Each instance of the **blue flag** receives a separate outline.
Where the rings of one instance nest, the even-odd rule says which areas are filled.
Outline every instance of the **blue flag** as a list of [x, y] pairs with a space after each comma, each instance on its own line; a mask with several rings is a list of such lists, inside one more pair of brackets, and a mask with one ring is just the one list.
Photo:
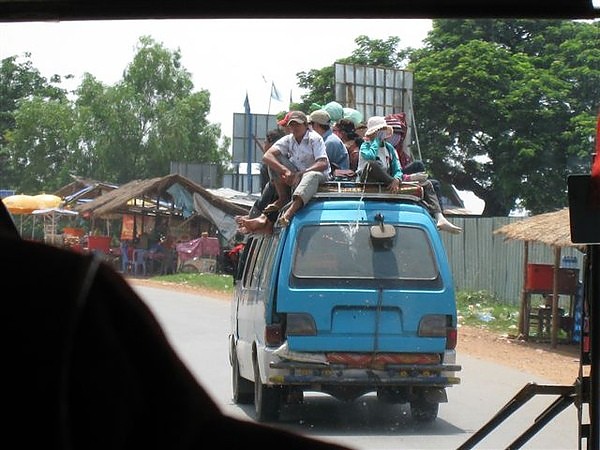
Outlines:
[[246, 114], [250, 114], [250, 107], [249, 100], [247, 92], [246, 95], [244, 103], [245, 112]]
[[276, 100], [278, 101], [282, 101], [281, 95], [274, 84], [274, 82], [272, 82], [271, 93], [271, 98]]

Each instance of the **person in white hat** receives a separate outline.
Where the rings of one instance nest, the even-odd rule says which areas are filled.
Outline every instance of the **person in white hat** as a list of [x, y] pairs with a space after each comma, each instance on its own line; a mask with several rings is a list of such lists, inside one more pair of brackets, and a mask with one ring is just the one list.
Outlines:
[[[393, 135], [393, 127], [387, 124], [384, 116], [373, 116], [368, 119], [365, 140], [361, 146], [360, 151], [358, 169], [362, 182], [384, 182], [390, 192], [398, 192], [402, 181], [408, 181], [408, 177], [404, 179], [397, 153], [392, 144], [386, 141]], [[424, 195], [423, 202], [435, 219], [439, 230], [456, 234], [462, 232], [461, 228], [448, 221], [443, 214], [433, 186], [429, 180], [415, 180], [422, 186]]]
[[439, 202], [441, 203], [441, 186], [438, 180], [429, 178], [422, 160], [415, 160], [413, 155], [404, 143], [408, 127], [406, 121], [405, 112], [389, 114], [385, 116], [386, 123], [390, 126], [392, 126], [393, 132], [392, 136], [385, 140], [393, 145], [396, 150], [403, 174], [403, 181], [424, 181], [429, 179], [434, 188]]

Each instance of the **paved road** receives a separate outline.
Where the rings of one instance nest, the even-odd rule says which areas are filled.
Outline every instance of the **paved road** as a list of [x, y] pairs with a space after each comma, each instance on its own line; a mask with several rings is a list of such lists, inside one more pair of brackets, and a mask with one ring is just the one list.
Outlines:
[[[440, 405], [439, 418], [432, 424], [416, 424], [412, 422], [407, 407], [381, 404], [372, 396], [365, 396], [352, 403], [344, 403], [321, 394], [308, 394], [303, 405], [286, 408], [278, 425], [294, 431], [322, 439], [335, 441], [356, 449], [456, 449], [495, 414], [522, 388], [530, 382], [547, 385], [551, 383], [532, 374], [522, 373], [510, 368], [460, 355], [457, 362], [462, 365], [461, 384], [448, 389], [449, 403]], [[227, 349], [230, 307], [228, 301], [149, 287], [135, 287], [155, 313], [165, 330], [173, 346], [198, 379], [226, 414], [246, 420], [253, 420], [253, 407], [234, 405], [231, 400], [230, 371]], [[571, 405], [525, 445], [524, 449], [569, 450], [578, 448], [577, 409]], [[557, 397], [551, 396], [538, 396], [476, 446], [477, 449], [505, 449]]]

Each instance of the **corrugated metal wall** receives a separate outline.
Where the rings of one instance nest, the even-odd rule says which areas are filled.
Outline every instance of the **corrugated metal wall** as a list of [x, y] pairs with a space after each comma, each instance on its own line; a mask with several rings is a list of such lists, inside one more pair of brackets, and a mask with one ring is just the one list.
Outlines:
[[[458, 235], [442, 232], [442, 237], [453, 273], [456, 291], [474, 291], [483, 290], [493, 293], [501, 302], [513, 305], [519, 305], [523, 286], [524, 241], [506, 240], [503, 235], [494, 235], [493, 231], [506, 224], [521, 220], [524, 218], [504, 217], [487, 218], [477, 217], [458, 217], [448, 216], [453, 223], [463, 228], [463, 232]], [[529, 263], [546, 264], [554, 264], [554, 252], [550, 246], [534, 243], [529, 245]], [[561, 256], [575, 256], [581, 273], [583, 254], [575, 248], [562, 248]]]
[[187, 163], [181, 162], [172, 162], [170, 164], [170, 174], [179, 174], [206, 188], [215, 188], [219, 187], [218, 172], [218, 168], [216, 164]]

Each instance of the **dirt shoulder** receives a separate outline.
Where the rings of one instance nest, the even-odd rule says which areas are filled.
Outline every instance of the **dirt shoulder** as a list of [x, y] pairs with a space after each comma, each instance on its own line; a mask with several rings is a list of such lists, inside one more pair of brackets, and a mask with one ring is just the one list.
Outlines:
[[459, 354], [464, 353], [474, 357], [515, 368], [521, 371], [531, 373], [545, 378], [554, 383], [565, 385], [572, 385], [578, 376], [580, 347], [574, 344], [566, 345], [559, 345], [554, 350], [549, 343], [528, 342], [507, 337], [485, 329], [462, 325], [459, 329], [457, 350]]
[[[559, 345], [554, 349], [547, 343], [527, 342], [510, 338], [482, 328], [467, 326], [459, 327], [457, 354], [464, 353], [472, 357], [497, 363], [539, 376], [558, 384], [571, 385], [577, 379], [579, 368], [579, 345]], [[228, 301], [231, 295], [216, 291], [212, 291], [171, 283], [139, 279], [128, 279], [132, 284], [152, 286], [206, 295]]]

